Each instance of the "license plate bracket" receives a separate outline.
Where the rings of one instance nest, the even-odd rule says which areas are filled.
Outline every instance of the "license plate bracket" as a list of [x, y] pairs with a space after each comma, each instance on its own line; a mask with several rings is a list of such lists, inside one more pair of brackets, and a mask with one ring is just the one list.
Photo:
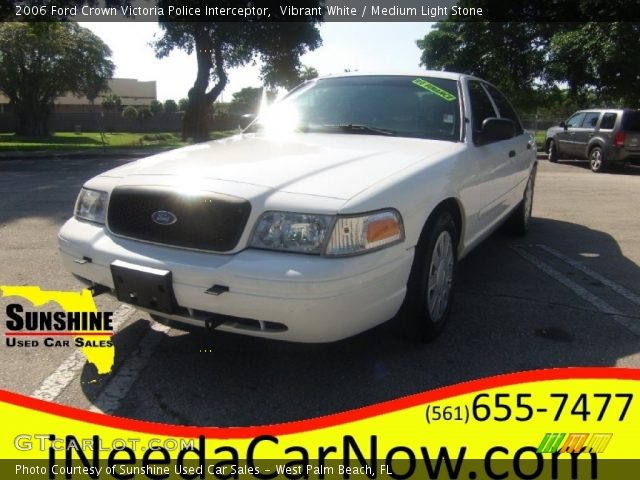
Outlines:
[[145, 308], [173, 315], [177, 307], [172, 284], [172, 271], [141, 266], [117, 260], [111, 264], [111, 269], [116, 295], [119, 301]]

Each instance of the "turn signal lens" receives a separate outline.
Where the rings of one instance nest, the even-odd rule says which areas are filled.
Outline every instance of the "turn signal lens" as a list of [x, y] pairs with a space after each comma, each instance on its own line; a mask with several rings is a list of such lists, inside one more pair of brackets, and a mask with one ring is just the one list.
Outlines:
[[396, 210], [385, 210], [360, 216], [346, 217], [341, 216], [337, 218], [330, 238], [325, 251], [326, 256], [342, 256], [363, 253], [394, 244], [404, 239], [404, 231], [401, 216]]
[[390, 239], [399, 239], [401, 235], [401, 229], [400, 224], [397, 218], [389, 215], [387, 218], [380, 218], [372, 220], [369, 220], [367, 228], [367, 243], [372, 244]]

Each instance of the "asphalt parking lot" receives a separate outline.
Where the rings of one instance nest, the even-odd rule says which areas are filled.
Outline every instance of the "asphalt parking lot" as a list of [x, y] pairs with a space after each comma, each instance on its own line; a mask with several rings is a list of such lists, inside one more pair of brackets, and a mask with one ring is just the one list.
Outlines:
[[[128, 309], [104, 294], [96, 299], [99, 309], [115, 311], [120, 324], [115, 336], [116, 362], [112, 375], [102, 377], [72, 348], [15, 349], [3, 344], [0, 350], [0, 388], [70, 405], [138, 419], [179, 424], [230, 426], [267, 424], [315, 417], [355, 408], [485, 376], [532, 369], [571, 366], [640, 367], [640, 169], [593, 175], [584, 163], [540, 161], [530, 235], [520, 239], [497, 232], [461, 262], [451, 322], [438, 340], [424, 345], [410, 341], [399, 322], [389, 322], [373, 330], [344, 341], [322, 345], [291, 344], [220, 333], [185, 333], [152, 323], [147, 315]], [[69, 215], [80, 186], [87, 179], [126, 160], [78, 158], [0, 161], [0, 285], [38, 285], [47, 290], [78, 290], [81, 285], [60, 266], [55, 233]], [[8, 299], [0, 299], [3, 318]]]

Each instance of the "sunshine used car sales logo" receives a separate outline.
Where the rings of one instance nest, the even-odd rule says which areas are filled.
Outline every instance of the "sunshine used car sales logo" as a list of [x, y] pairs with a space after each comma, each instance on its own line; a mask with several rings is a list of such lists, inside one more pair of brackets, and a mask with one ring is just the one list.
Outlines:
[[[115, 357], [112, 338], [113, 332], [113, 312], [101, 312], [97, 311], [91, 292], [86, 289], [79, 292], [53, 291], [45, 291], [36, 286], [0, 286], [3, 297], [19, 297], [31, 303], [33, 308], [27, 307], [19, 303], [9, 303], [5, 309], [5, 346], [15, 348], [30, 348], [43, 346], [52, 348], [73, 346], [81, 348], [90, 363], [95, 364], [100, 374], [110, 373]], [[44, 311], [39, 308], [52, 302], [61, 308], [55, 311]]]

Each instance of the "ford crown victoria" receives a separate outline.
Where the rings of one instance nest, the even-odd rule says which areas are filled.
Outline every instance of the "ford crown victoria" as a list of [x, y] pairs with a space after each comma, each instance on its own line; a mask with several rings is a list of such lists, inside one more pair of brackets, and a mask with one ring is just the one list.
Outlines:
[[402, 313], [424, 339], [440, 333], [451, 309], [458, 260], [504, 222], [521, 235], [529, 228], [536, 171], [536, 149], [532, 136], [524, 131], [511, 103], [494, 86], [480, 79], [455, 73], [420, 71], [407, 74], [348, 74], [314, 79], [295, 89], [237, 136], [166, 152], [115, 168], [87, 181], [79, 194], [73, 216], [59, 231], [59, 245], [64, 265], [97, 293], [105, 290], [149, 313], [159, 321], [200, 326], [268, 338], [304, 342], [329, 342], [357, 334]]

